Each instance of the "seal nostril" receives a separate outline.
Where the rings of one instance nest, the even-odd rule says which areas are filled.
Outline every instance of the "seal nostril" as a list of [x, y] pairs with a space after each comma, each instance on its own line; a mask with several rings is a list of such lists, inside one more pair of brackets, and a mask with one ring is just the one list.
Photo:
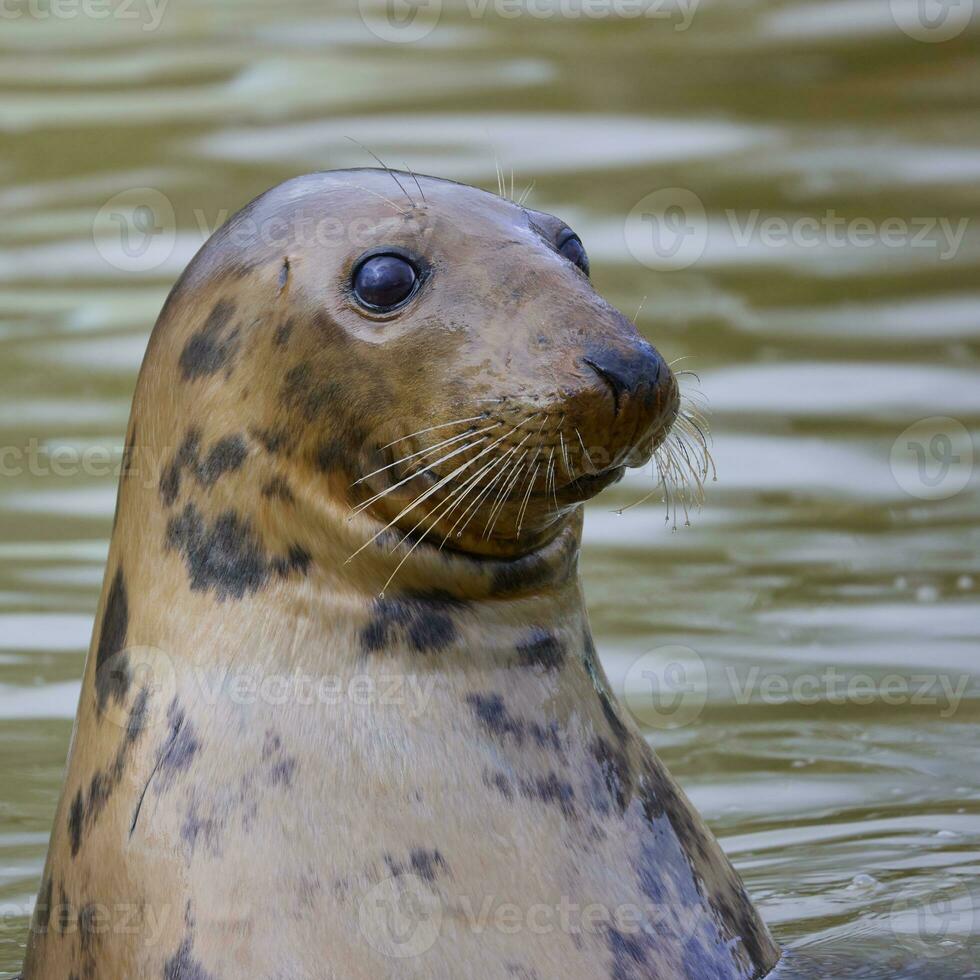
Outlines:
[[606, 383], [613, 393], [615, 414], [619, 415], [622, 395], [628, 391], [629, 383], [613, 371], [588, 357], [583, 357], [583, 362], [590, 366]]

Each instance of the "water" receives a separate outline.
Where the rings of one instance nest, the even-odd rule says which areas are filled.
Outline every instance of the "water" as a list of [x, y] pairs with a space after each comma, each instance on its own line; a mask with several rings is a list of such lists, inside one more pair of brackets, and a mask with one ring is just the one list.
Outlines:
[[[19, 965], [60, 779], [110, 528], [118, 455], [142, 347], [170, 283], [221, 216], [272, 184], [304, 170], [370, 163], [350, 135], [399, 165], [496, 188], [495, 158], [519, 193], [533, 179], [532, 205], [564, 215], [585, 239], [599, 289], [637, 321], [668, 358], [686, 357], [711, 405], [718, 475], [702, 512], [673, 532], [655, 498], [619, 516], [613, 511], [650, 491], [650, 474], [635, 473], [590, 506], [583, 563], [590, 612], [606, 666], [669, 765], [712, 824], [781, 942], [823, 975], [978, 977], [980, 916], [980, 688], [976, 678], [980, 601], [978, 489], [968, 455], [980, 422], [980, 221], [980, 35], [975, 22], [944, 42], [916, 23], [913, 2], [707, 2], [668, 6], [648, 19], [474, 15], [463, 2], [445, 2], [435, 29], [414, 43], [387, 43], [366, 27], [356, 5], [199, 1], [166, 6], [157, 29], [149, 4], [134, 5], [138, 19], [57, 16], [39, 4], [0, 24], [0, 438], [4, 451], [0, 498], [0, 974]], [[143, 258], [122, 255], [106, 201], [131, 188], [164, 218]], [[383, 5], [364, 4], [382, 35]], [[652, 699], [644, 670], [665, 684]]]

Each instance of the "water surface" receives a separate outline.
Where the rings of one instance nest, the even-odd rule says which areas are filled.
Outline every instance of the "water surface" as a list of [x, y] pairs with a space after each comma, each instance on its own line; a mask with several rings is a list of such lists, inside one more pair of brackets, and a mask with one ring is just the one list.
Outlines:
[[[615, 511], [652, 490], [649, 473], [637, 472], [589, 506], [582, 566], [592, 621], [607, 671], [649, 729], [652, 741], [716, 831], [780, 941], [827, 975], [849, 975], [856, 959], [868, 977], [980, 977], [980, 690], [976, 677], [980, 616], [978, 486], [966, 463], [980, 424], [980, 196], [980, 35], [975, 24], [937, 44], [901, 30], [914, 3], [701, 2], [686, 29], [679, 7], [666, 19], [473, 17], [465, 3], [446, 3], [435, 29], [414, 43], [386, 43], [367, 27], [356, 6], [283, 0], [275, 3], [180, 0], [152, 31], [147, 7], [138, 22], [28, 15], [0, 23], [0, 436], [5, 453], [0, 501], [0, 973], [19, 967], [58, 790], [110, 532], [118, 457], [142, 348], [168, 288], [210, 229], [260, 191], [300, 171], [371, 163], [350, 136], [401, 166], [497, 188], [496, 165], [536, 207], [566, 216], [590, 249], [596, 285], [671, 359], [685, 356], [711, 406], [717, 471], [702, 513], [666, 522], [657, 496], [619, 516]], [[114, 194], [145, 188], [174, 208], [146, 262], [116, 263], [104, 206]], [[651, 698], [642, 670], [688, 685], [680, 702]], [[644, 199], [660, 193], [647, 210], [664, 223], [660, 252], [641, 236]], [[376, 32], [385, 7], [365, 4]], [[910, 440], [925, 453], [921, 475]]]

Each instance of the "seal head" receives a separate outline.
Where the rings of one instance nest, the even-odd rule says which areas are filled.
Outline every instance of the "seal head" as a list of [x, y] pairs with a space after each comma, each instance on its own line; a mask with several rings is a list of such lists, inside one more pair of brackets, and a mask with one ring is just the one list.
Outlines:
[[170, 397], [191, 401], [197, 411], [227, 412], [236, 390], [247, 390], [250, 425], [280, 455], [285, 482], [319, 474], [320, 494], [364, 514], [395, 533], [470, 554], [514, 559], [555, 539], [580, 503], [649, 458], [668, 432], [679, 405], [677, 382], [662, 358], [627, 319], [594, 292], [582, 241], [562, 220], [454, 182], [365, 170], [313, 175], [288, 182], [253, 202], [208, 243], [167, 304], [168, 326], [154, 342], [176, 347], [184, 383]]

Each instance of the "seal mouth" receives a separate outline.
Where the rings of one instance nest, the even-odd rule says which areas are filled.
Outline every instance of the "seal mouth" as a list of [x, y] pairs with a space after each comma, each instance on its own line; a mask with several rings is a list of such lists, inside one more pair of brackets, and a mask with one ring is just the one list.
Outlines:
[[585, 474], [558, 488], [557, 493], [560, 499], [566, 502], [576, 502], [591, 498], [609, 486], [619, 481], [625, 475], [626, 465], [620, 465], [601, 470], [593, 474]]

